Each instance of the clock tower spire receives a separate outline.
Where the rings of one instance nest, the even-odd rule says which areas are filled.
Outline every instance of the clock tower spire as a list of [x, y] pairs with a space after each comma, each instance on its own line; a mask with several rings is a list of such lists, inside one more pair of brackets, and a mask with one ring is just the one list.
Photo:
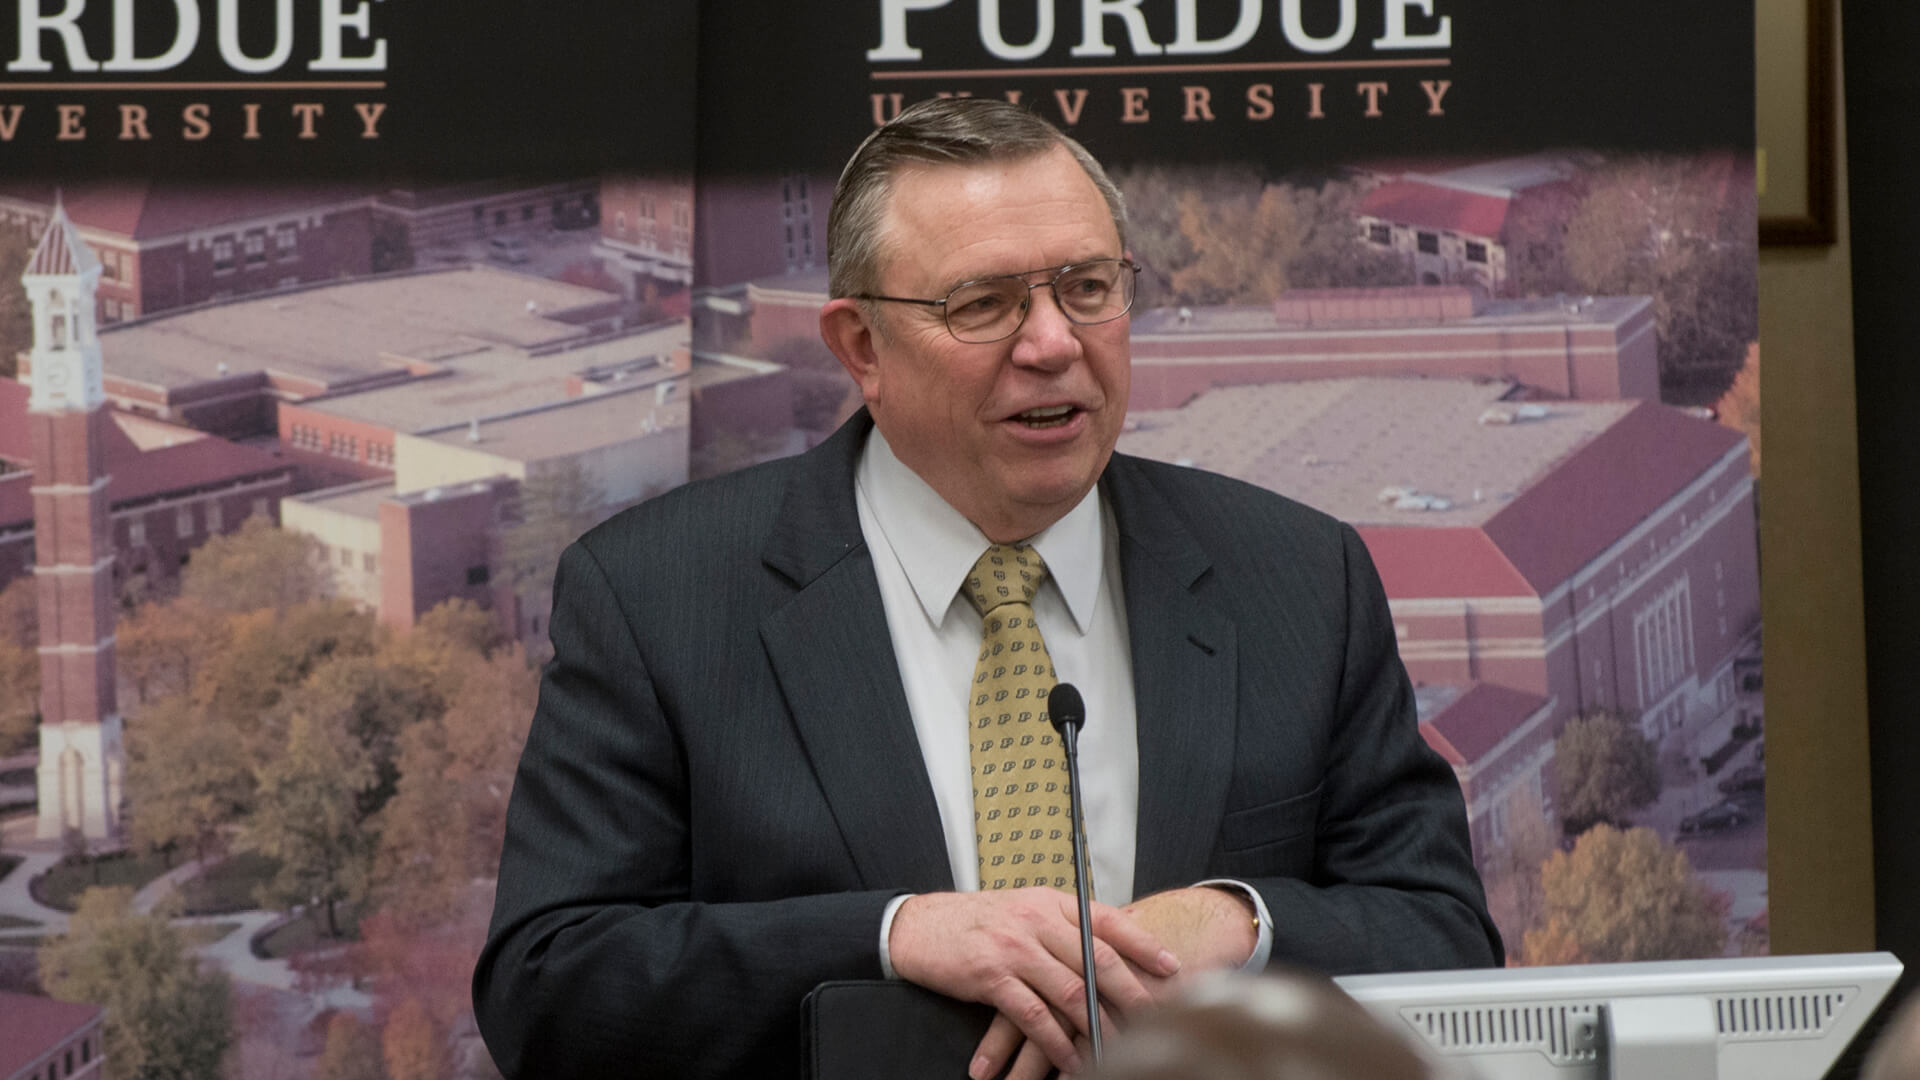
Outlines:
[[115, 686], [113, 554], [106, 465], [107, 426], [113, 423], [105, 401], [101, 350], [96, 331], [96, 290], [102, 268], [57, 200], [52, 217], [22, 277], [32, 310], [28, 420], [31, 428], [37, 589], [40, 628], [41, 706], [38, 837], [55, 840], [77, 830], [93, 841], [120, 837], [124, 757]]

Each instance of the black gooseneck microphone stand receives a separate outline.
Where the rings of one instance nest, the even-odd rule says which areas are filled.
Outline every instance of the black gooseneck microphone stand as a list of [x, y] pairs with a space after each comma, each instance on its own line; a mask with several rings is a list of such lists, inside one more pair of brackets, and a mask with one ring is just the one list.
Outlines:
[[1072, 841], [1090, 1047], [1095, 1066], [1102, 1062], [1101, 1029], [1094, 963], [1090, 908], [1091, 896], [1090, 873], [1082, 824], [1084, 820], [1081, 786], [1077, 757], [1077, 735], [1085, 720], [1085, 707], [1080, 693], [1069, 683], [1059, 683], [1049, 693], [1046, 702], [1050, 721], [1062, 737], [1069, 776], [1070, 813], [1070, 836]]

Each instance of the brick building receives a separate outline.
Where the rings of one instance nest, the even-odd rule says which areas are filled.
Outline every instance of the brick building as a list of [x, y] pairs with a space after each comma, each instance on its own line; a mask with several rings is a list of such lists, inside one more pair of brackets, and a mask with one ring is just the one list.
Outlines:
[[[1605, 297], [1563, 301], [1552, 299], [1492, 299], [1463, 286], [1290, 290], [1273, 304], [1151, 309], [1133, 313], [1131, 410], [1173, 408], [1210, 388], [1294, 380], [1383, 375], [1511, 379], [1550, 396], [1590, 400], [1658, 397], [1658, 361], [1653, 304], [1646, 297]], [[747, 282], [741, 304], [744, 337], [759, 355], [769, 355], [785, 341], [818, 337], [817, 318], [827, 292], [824, 271]]]
[[[374, 210], [366, 186], [336, 185], [225, 186], [143, 178], [66, 186], [60, 196], [79, 237], [95, 252], [102, 264], [96, 316], [101, 326], [217, 300], [374, 271]], [[0, 186], [0, 223], [25, 228], [36, 241], [52, 215], [56, 194], [51, 187], [15, 184]]]
[[[1760, 613], [1753, 489], [1745, 439], [1732, 430], [1653, 402], [1517, 401], [1518, 386], [1507, 382], [1378, 378], [1311, 381], [1213, 390], [1179, 409], [1135, 413], [1119, 446], [1124, 451], [1206, 467], [1289, 495], [1354, 524], [1371, 552], [1389, 596], [1402, 657], [1415, 683], [1435, 688], [1491, 684], [1545, 702], [1537, 706], [1473, 699], [1475, 719], [1453, 743], [1458, 768], [1479, 776], [1502, 775], [1506, 791], [1546, 767], [1537, 745], [1504, 742], [1544, 707], [1547, 718], [1537, 738], [1550, 740], [1570, 717], [1590, 708], [1623, 710], [1656, 740], [1683, 730], [1699, 736], [1754, 717], [1739, 680], [1757, 653]], [[1487, 713], [1503, 714], [1514, 727], [1496, 740]]]
[[108, 1073], [103, 1031], [104, 1009], [97, 1005], [63, 1002], [44, 997], [0, 991], [0, 1080], [106, 1080]]
[[694, 185], [687, 180], [629, 175], [604, 177], [600, 185], [599, 239], [595, 249], [613, 280], [620, 283], [628, 299], [645, 304], [664, 304], [673, 296], [681, 300], [668, 309], [685, 316], [684, 299], [694, 275], [693, 251]]
[[[279, 500], [294, 490], [294, 467], [289, 461], [268, 451], [241, 445], [191, 429], [115, 411], [102, 434], [115, 559], [113, 569], [116, 586], [125, 586], [135, 575], [157, 584], [173, 580], [196, 547], [210, 537], [234, 531], [252, 514], [277, 519]], [[0, 588], [32, 569], [34, 548], [33, 455], [26, 415], [30, 390], [22, 383], [0, 378], [0, 498]]]
[[1404, 255], [1421, 285], [1468, 284], [1495, 295], [1507, 292], [1510, 225], [1516, 205], [1524, 200], [1549, 198], [1568, 189], [1575, 164], [1558, 156], [1537, 155], [1481, 162], [1437, 171], [1379, 170], [1374, 177], [1378, 185], [1364, 196], [1356, 212], [1362, 243]]

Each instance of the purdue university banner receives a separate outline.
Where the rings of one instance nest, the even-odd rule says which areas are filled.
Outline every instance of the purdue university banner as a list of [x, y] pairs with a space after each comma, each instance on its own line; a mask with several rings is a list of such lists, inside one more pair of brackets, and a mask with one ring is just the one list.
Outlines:
[[[840, 165], [874, 125], [935, 94], [1005, 98], [1052, 120], [1107, 164], [1126, 197], [1142, 292], [1132, 317], [1133, 391], [1120, 450], [1231, 475], [1352, 522], [1381, 572], [1426, 739], [1460, 778], [1481, 873], [1514, 963], [1558, 963], [1765, 952], [1764, 723], [1756, 521], [1759, 448], [1751, 7], [1734, 2], [1495, 3], [1490, 0], [913, 0], [430, 5], [417, 0], [16, 0], [0, 26], [0, 873], [0, 990], [107, 1006], [106, 1046], [201, 1075], [342, 1077], [378, 1058], [395, 1076], [492, 1076], [466, 997], [490, 905], [506, 800], [533, 707], [559, 550], [591, 524], [675, 485], [816, 445], [859, 401], [818, 335], [829, 202]], [[199, 973], [100, 977], [135, 932], [199, 963]], [[163, 977], [181, 1007], [143, 1027], [129, 1022]]]

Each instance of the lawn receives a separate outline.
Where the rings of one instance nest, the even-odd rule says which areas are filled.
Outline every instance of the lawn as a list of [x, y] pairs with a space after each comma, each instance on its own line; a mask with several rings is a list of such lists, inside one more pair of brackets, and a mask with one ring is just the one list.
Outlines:
[[275, 860], [253, 852], [241, 852], [222, 860], [187, 882], [181, 887], [184, 913], [192, 915], [223, 914], [254, 909], [260, 906], [255, 897], [255, 889], [274, 875], [279, 865]]
[[240, 928], [243, 924], [239, 922], [222, 921], [210, 923], [176, 925], [176, 929], [189, 947], [197, 947], [211, 944], [224, 938]]
[[[33, 883], [34, 895], [46, 905], [71, 912], [76, 907], [80, 893], [89, 887], [124, 885], [137, 890], [168, 871], [164, 856], [156, 852], [143, 855], [122, 854], [105, 856], [91, 862], [61, 863]], [[273, 875], [278, 865], [271, 859], [245, 851], [214, 864], [181, 886], [183, 915], [224, 914], [256, 908], [255, 888]], [[174, 868], [182, 865], [176, 857]]]
[[8, 930], [21, 929], [40, 926], [39, 921], [6, 914], [0, 914], [0, 930]]
[[75, 863], [62, 862], [34, 881], [31, 886], [33, 894], [42, 904], [68, 912], [74, 911], [81, 893], [88, 888], [99, 886], [127, 886], [137, 890], [169, 870], [163, 857], [159, 852], [145, 855], [115, 854]]
[[0, 880], [3, 880], [24, 860], [22, 856], [0, 853]]
[[267, 959], [283, 959], [299, 952], [319, 946], [339, 944], [326, 936], [323, 912], [309, 911], [292, 920], [255, 937], [252, 943], [252, 950], [256, 956]]

